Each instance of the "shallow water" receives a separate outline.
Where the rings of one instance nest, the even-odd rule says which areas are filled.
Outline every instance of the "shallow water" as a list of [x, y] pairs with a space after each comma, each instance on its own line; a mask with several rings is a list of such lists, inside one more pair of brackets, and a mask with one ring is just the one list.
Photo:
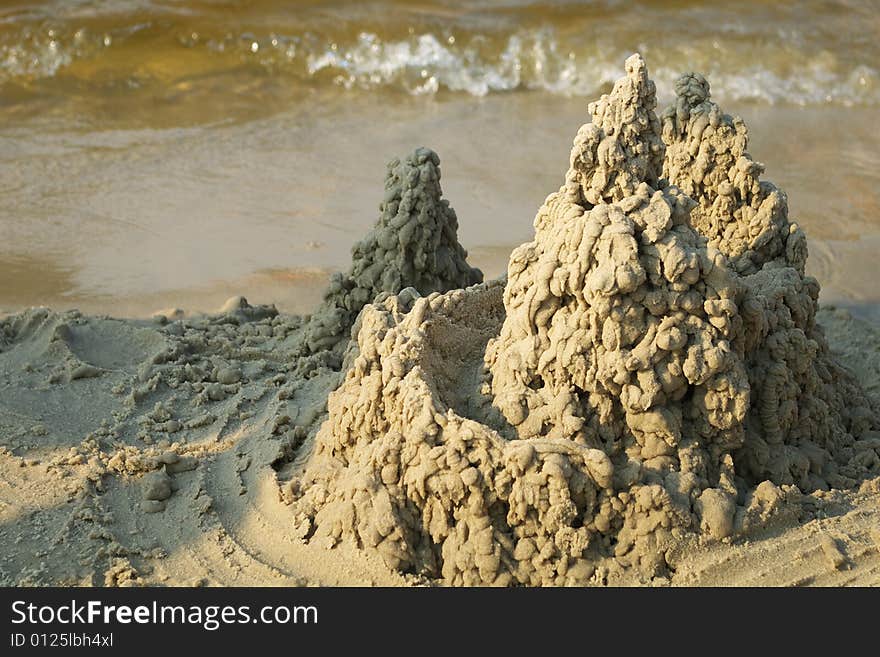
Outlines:
[[874, 0], [708, 3], [695, 1], [627, 2], [620, 0], [450, 0], [443, 2], [408, 0], [369, 0], [358, 2], [259, 0], [12, 0], [0, 14], [0, 80], [36, 93], [54, 86], [81, 93], [165, 94], [183, 83], [183, 92], [234, 72], [283, 78], [292, 86], [333, 84], [351, 88], [392, 88], [425, 95], [448, 89], [478, 95], [515, 89], [532, 89], [564, 94], [589, 95], [618, 77], [622, 59], [636, 49], [648, 57], [662, 89], [682, 70], [692, 66], [711, 76], [723, 100], [746, 99], [803, 103], [876, 103], [880, 97], [878, 78], [880, 13]]
[[212, 309], [233, 293], [296, 311], [307, 311], [319, 296], [328, 271], [346, 266], [349, 248], [376, 220], [386, 161], [424, 144], [440, 152], [445, 193], [459, 214], [461, 240], [488, 275], [502, 273], [510, 248], [531, 237], [534, 211], [562, 181], [572, 137], [587, 117], [586, 103], [621, 75], [625, 56], [636, 49], [645, 55], [664, 105], [676, 73], [694, 68], [708, 74], [716, 99], [751, 125], [753, 155], [767, 165], [767, 177], [788, 191], [792, 216], [806, 228], [811, 248], [810, 269], [823, 283], [823, 296], [880, 318], [874, 256], [880, 243], [880, 137], [874, 124], [880, 100], [880, 15], [874, 2], [730, 3], [714, 8], [695, 2], [390, 2], [334, 2], [123, 0], [45, 0], [3, 3], [0, 19], [0, 313], [39, 303], [119, 315], [144, 315], [161, 308]]

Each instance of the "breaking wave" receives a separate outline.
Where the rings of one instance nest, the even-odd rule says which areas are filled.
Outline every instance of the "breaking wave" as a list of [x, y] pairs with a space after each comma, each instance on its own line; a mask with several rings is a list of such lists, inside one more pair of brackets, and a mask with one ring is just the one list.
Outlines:
[[[694, 67], [713, 80], [713, 94], [721, 100], [769, 103], [872, 105], [880, 102], [880, 72], [875, 68], [877, 44], [862, 44], [856, 29], [849, 42], [835, 42], [816, 17], [805, 25], [779, 18], [771, 29], [759, 17], [737, 21], [692, 8], [690, 28], [671, 21], [676, 16], [670, 8], [652, 17], [646, 9], [640, 25], [606, 7], [606, 18], [592, 17], [586, 7], [554, 18], [553, 12], [529, 2], [531, 20], [514, 20], [493, 7], [483, 9], [482, 20], [464, 17], [414, 20], [409, 14], [380, 26], [362, 17], [282, 23], [275, 29], [232, 30], [233, 20], [228, 25], [191, 16], [157, 14], [149, 1], [135, 12], [89, 21], [79, 12], [60, 20], [43, 16], [0, 19], [0, 84], [45, 84], [58, 76], [89, 84], [99, 70], [102, 83], [114, 77], [132, 87], [153, 83], [172, 83], [188, 75], [187, 65], [198, 61], [197, 72], [253, 68], [261, 74], [285, 76], [302, 85], [337, 85], [346, 89], [402, 91], [414, 95], [460, 93], [475, 95], [533, 90], [562, 95], [590, 97], [608, 88], [627, 53], [638, 50], [651, 57], [660, 96], [671, 96], [671, 81], [684, 70]], [[158, 54], [181, 63], [165, 80], [151, 80], [136, 64]], [[708, 33], [704, 26], [714, 21], [718, 28]]]

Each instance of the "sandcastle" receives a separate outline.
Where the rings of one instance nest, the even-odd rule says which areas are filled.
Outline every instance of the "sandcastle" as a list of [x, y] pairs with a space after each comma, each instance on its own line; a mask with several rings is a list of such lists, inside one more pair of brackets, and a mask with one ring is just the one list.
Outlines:
[[584, 584], [601, 570], [636, 568], [645, 578], [661, 573], [670, 566], [670, 548], [691, 535], [721, 541], [753, 529], [804, 491], [849, 486], [880, 471], [880, 420], [876, 404], [832, 357], [815, 321], [819, 284], [804, 274], [807, 240], [788, 216], [785, 194], [759, 177], [763, 168], [747, 154], [747, 127], [710, 101], [708, 82], [696, 73], [678, 79], [674, 104], [657, 117], [655, 91], [642, 58], [634, 54], [612, 92], [589, 106], [592, 121], [577, 132], [564, 185], [547, 199], [536, 215], [534, 240], [513, 250], [506, 278], [456, 290], [477, 280], [458, 265], [426, 297], [418, 276], [400, 278], [419, 283], [373, 302], [362, 293], [346, 308], [348, 323], [362, 305], [355, 342], [345, 355], [345, 379], [328, 400], [329, 417], [318, 432], [310, 458], [288, 489], [296, 524], [303, 538], [330, 546], [343, 541], [381, 554], [389, 567], [443, 580], [452, 585]]

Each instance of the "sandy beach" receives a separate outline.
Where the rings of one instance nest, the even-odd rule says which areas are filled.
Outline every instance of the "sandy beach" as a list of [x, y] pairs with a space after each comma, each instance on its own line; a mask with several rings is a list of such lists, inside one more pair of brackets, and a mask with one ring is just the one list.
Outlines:
[[[155, 323], [54, 315], [44, 311], [34, 314], [26, 341], [0, 354], [4, 373], [2, 417], [4, 449], [0, 457], [1, 540], [5, 551], [0, 567], [3, 585], [202, 585], [225, 586], [266, 585], [425, 585], [431, 581], [390, 571], [380, 557], [342, 545], [330, 551], [318, 543], [303, 544], [293, 531], [291, 514], [280, 493], [277, 468], [289, 445], [302, 439], [290, 425], [315, 428], [317, 412], [333, 382], [319, 376], [290, 397], [285, 384], [277, 382], [289, 364], [281, 338], [260, 338], [261, 333], [287, 335], [286, 320], [265, 319], [250, 327], [248, 340], [263, 362], [259, 375], [252, 359], [245, 369], [247, 381], [219, 402], [209, 402], [167, 421], [161, 407], [173, 408], [175, 389], [166, 388], [132, 409], [127, 386], [169, 347], [169, 336]], [[877, 585], [880, 559], [876, 546], [880, 495], [876, 479], [855, 490], [810, 494], [805, 512], [784, 514], [745, 539], [724, 543], [695, 539], [680, 548], [685, 555], [675, 573], [653, 583], [680, 585]], [[879, 330], [840, 311], [824, 311], [818, 316], [836, 355], [878, 394], [880, 387]], [[173, 492], [165, 512], [145, 514], [141, 507], [147, 478], [164, 460]], [[44, 386], [45, 377], [64, 360], [107, 369], [100, 375]], [[822, 536], [834, 537], [848, 562], [839, 570], [823, 548]], [[58, 325], [71, 325], [70, 340], [49, 346]], [[611, 583], [639, 583], [637, 575], [618, 575]], [[277, 430], [272, 425], [284, 416], [291, 418]], [[870, 348], [875, 356], [870, 362], [863, 357]], [[222, 333], [216, 326], [203, 332]]]
[[866, 2], [798, 11], [795, 3], [747, 3], [736, 13], [692, 4], [630, 8], [607, 5], [375, 2], [346, 11], [318, 1], [291, 11], [270, 0], [222, 9], [210, 3], [138, 2], [84, 8], [77, 3], [22, 2], [0, 12], [0, 175], [4, 183], [0, 231], [0, 583], [7, 586], [477, 585], [876, 586], [880, 583], [880, 298], [874, 279], [880, 231], [877, 16]]

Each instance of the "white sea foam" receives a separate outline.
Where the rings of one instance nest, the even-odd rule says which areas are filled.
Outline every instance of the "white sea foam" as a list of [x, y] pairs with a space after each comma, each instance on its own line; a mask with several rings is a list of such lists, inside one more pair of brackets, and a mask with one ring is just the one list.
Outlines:
[[[609, 88], [628, 48], [609, 47], [609, 40], [563, 39], [552, 26], [517, 31], [508, 34], [449, 36], [433, 32], [414, 33], [402, 38], [384, 38], [373, 32], [363, 31], [347, 41], [309, 32], [298, 35], [230, 33], [218, 38], [205, 38], [196, 33], [175, 37], [168, 48], [196, 48], [229, 62], [229, 66], [255, 66], [273, 75], [289, 76], [297, 84], [335, 84], [347, 89], [376, 90], [388, 89], [418, 95], [452, 92], [477, 96], [521, 90], [534, 90], [566, 96], [590, 97]], [[713, 95], [723, 101], [748, 101], [762, 103], [872, 105], [880, 103], [880, 73], [873, 62], [840, 58], [826, 51], [790, 53], [791, 43], [768, 51], [766, 47], [753, 53], [740, 43], [715, 43], [647, 47], [654, 62], [659, 96], [666, 99], [672, 95], [672, 82], [684, 67], [695, 67], [713, 79]], [[52, 78], [80, 59], [112, 58], [128, 46], [137, 27], [112, 33], [48, 30], [27, 31], [21, 39], [0, 41], [0, 82]], [[120, 70], [121, 77], [131, 72]]]

